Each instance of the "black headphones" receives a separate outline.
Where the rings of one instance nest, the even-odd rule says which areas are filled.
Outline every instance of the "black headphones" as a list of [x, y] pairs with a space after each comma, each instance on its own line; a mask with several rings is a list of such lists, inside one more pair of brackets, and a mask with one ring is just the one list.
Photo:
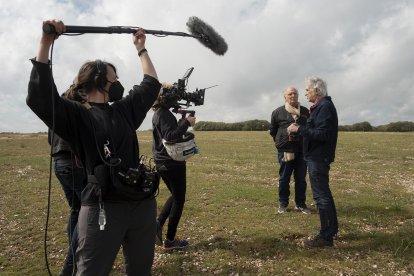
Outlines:
[[98, 89], [100, 90], [104, 89], [105, 86], [107, 82], [107, 76], [106, 78], [107, 72], [107, 68], [106, 63], [98, 59], [97, 61], [96, 59], [96, 66], [97, 72], [95, 76], [95, 82]]

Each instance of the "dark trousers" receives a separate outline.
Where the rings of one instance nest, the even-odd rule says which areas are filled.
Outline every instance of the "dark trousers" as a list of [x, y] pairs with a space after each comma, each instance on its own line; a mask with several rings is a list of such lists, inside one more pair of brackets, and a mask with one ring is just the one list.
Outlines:
[[105, 276], [109, 275], [114, 261], [122, 244], [125, 265], [126, 275], [150, 275], [154, 256], [156, 225], [156, 203], [155, 199], [147, 199], [142, 201], [120, 202], [116, 203], [104, 202], [104, 207], [106, 215], [106, 224], [104, 230], [100, 230], [98, 222], [99, 210], [99, 206], [82, 206], [79, 217], [78, 227], [79, 229], [79, 244], [76, 256], [77, 258], [77, 275], [88, 276]]
[[319, 210], [320, 220], [321, 227], [319, 235], [325, 240], [332, 241], [333, 237], [337, 234], [338, 230], [338, 223], [336, 209], [334, 201], [329, 185], [329, 175], [330, 165], [324, 162], [311, 161], [307, 161], [309, 176], [314, 200], [316, 203]]
[[85, 173], [83, 168], [78, 168], [71, 159], [54, 159], [54, 168], [55, 174], [60, 183], [70, 208], [67, 227], [68, 247], [67, 255], [65, 259], [66, 265], [73, 266], [74, 262], [74, 257], [78, 244], [78, 232], [77, 225], [79, 213], [81, 206], [81, 193], [86, 184], [86, 180]]
[[303, 153], [295, 153], [295, 159], [291, 161], [282, 161], [284, 153], [279, 151], [278, 154], [278, 160], [280, 165], [279, 172], [279, 201], [280, 205], [284, 206], [288, 206], [290, 193], [290, 180], [293, 173], [295, 184], [295, 202], [297, 206], [302, 207], [306, 206], [306, 192], [307, 184], [305, 179], [306, 175], [306, 163], [303, 158]]
[[171, 196], [167, 200], [164, 205], [161, 212], [158, 217], [158, 220], [161, 226], [163, 226], [168, 218], [168, 226], [166, 236], [168, 240], [174, 240], [176, 235], [177, 229], [183, 210], [185, 202], [186, 190], [186, 166], [184, 162], [179, 164], [175, 163], [173, 164], [165, 164], [158, 170], [169, 191], [171, 192]]

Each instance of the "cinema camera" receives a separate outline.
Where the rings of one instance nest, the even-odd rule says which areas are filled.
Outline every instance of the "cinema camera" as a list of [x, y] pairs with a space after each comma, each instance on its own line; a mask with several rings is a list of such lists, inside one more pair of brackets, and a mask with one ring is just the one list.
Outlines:
[[186, 88], [188, 80], [195, 67], [190, 67], [186, 72], [182, 78], [178, 80], [178, 82], [173, 84], [171, 88], [163, 88], [162, 96], [163, 100], [163, 104], [168, 108], [173, 108], [172, 112], [180, 114], [184, 117], [189, 113], [191, 117], [195, 115], [195, 110], [188, 110], [188, 107], [193, 105], [196, 106], [204, 105], [205, 90], [217, 86], [216, 85], [201, 89], [197, 89], [193, 92], [186, 92]]

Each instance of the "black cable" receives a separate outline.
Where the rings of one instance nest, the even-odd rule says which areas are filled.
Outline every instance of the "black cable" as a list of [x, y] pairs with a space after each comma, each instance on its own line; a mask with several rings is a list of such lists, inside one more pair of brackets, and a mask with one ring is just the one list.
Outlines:
[[[46, 266], [49, 276], [53, 276], [50, 270], [48, 259], [47, 244], [47, 238], [49, 219], [50, 214], [51, 196], [51, 189], [52, 167], [52, 159], [53, 147], [51, 146], [50, 152], [49, 169], [48, 190], [47, 209], [45, 226], [44, 239], [44, 254]], [[51, 47], [50, 62], [49, 66], [50, 68], [49, 73], [50, 71], [50, 80], [52, 88], [52, 130], [51, 141], [55, 140], [54, 139], [55, 121], [55, 113], [54, 90], [53, 76], [52, 67], [54, 42], [57, 35], [55, 35]]]
[[[50, 154], [49, 167], [48, 193], [47, 208], [45, 228], [44, 239], [44, 250], [46, 267], [50, 276], [52, 276], [48, 260], [47, 243], [47, 238], [49, 219], [50, 215], [51, 197], [51, 185], [52, 171], [53, 157], [52, 159], [53, 151], [53, 146], [51, 146]], [[50, 83], [52, 88], [51, 93], [52, 91], [52, 128], [51, 141], [53, 144], [55, 132], [55, 86], [53, 80], [53, 52], [55, 39], [59, 35], [55, 35], [54, 39], [51, 46], [50, 57], [50, 65], [49, 63], [50, 71]], [[74, 206], [75, 190], [75, 186], [74, 169], [75, 171], [74, 162], [74, 157], [71, 151], [72, 176], [72, 201], [70, 207]], [[75, 253], [72, 247], [73, 233], [69, 223], [69, 246], [71, 249], [73, 262], [75, 262]], [[75, 264], [74, 267], [75, 270]]]
[[[70, 212], [68, 220], [69, 238], [69, 246], [72, 257], [72, 262], [73, 266], [72, 275], [74, 271], [76, 266], [75, 250], [72, 247], [73, 234], [72, 230], [72, 217], [74, 209], [73, 208], [75, 200], [75, 196], [77, 196], [75, 189], [75, 173], [74, 175], [75, 169], [75, 165], [77, 169], [76, 158], [76, 157], [71, 150], [71, 164], [72, 172], [71, 170], [72, 178], [72, 195], [70, 207]], [[77, 227], [77, 224], [74, 226]], [[73, 229], [74, 232], [76, 230], [74, 229]]]

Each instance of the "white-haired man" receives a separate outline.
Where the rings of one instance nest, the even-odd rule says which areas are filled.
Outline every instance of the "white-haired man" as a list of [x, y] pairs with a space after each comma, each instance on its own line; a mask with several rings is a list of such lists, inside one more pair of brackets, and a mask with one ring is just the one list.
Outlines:
[[310, 116], [305, 127], [297, 124], [293, 124], [288, 127], [288, 132], [293, 133], [297, 133], [305, 138], [303, 147], [305, 160], [307, 164], [308, 170], [313, 196], [319, 210], [321, 228], [318, 235], [314, 239], [305, 240], [304, 245], [308, 247], [318, 247], [333, 246], [333, 237], [338, 233], [338, 225], [336, 209], [334, 201], [329, 185], [329, 176], [330, 164], [334, 161], [338, 132], [338, 119], [336, 109], [331, 99], [328, 95], [326, 82], [318, 77], [311, 77], [306, 80], [306, 91], [305, 95], [310, 103], [314, 103], [310, 108]]

